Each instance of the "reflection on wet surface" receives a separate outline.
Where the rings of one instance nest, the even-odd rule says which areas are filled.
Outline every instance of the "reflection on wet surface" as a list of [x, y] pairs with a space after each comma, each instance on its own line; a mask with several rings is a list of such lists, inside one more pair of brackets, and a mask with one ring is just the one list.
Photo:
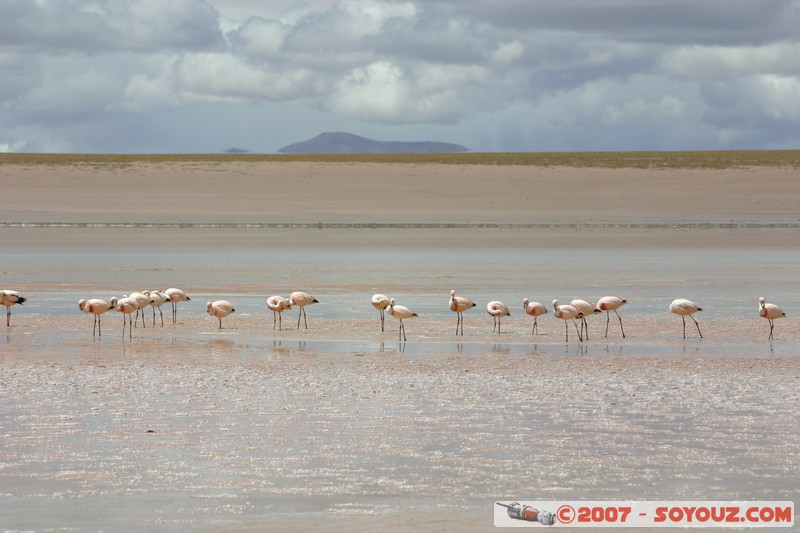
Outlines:
[[[390, 522], [394, 530], [413, 531], [446, 524], [456, 530], [486, 530], [497, 499], [698, 499], [795, 500], [800, 490], [800, 393], [800, 331], [791, 304], [799, 299], [800, 252], [777, 250], [779, 270], [762, 275], [751, 268], [760, 251], [680, 251], [682, 263], [669, 262], [675, 251], [514, 251], [487, 258], [478, 250], [441, 252], [289, 252], [280, 259], [294, 267], [276, 270], [273, 253], [209, 254], [109, 254], [93, 273], [84, 268], [87, 257], [77, 253], [4, 254], [2, 270], [32, 289], [0, 339], [1, 524], [8, 529], [50, 529], [67, 524], [76, 529], [151, 529], [165, 525], [180, 532], [237, 528], [296, 530], [309, 528], [306, 519], [332, 530], [378, 529]], [[92, 318], [76, 309], [79, 298], [116, 296], [152, 286], [188, 288], [193, 299], [179, 308], [178, 324], [134, 329], [132, 339], [123, 339], [119, 314], [103, 314], [103, 337], [92, 338]], [[612, 328], [604, 338], [605, 316], [589, 317], [591, 342], [564, 341], [564, 325], [550, 314], [539, 317], [540, 335], [531, 335], [531, 319], [521, 310], [523, 296], [546, 303], [578, 297], [593, 299], [616, 293], [631, 300], [622, 310], [627, 338]], [[309, 330], [296, 330], [295, 310], [286, 313], [283, 331], [273, 331], [265, 297], [297, 289], [311, 291], [321, 302], [307, 308]], [[388, 293], [421, 315], [406, 323], [408, 342], [397, 341], [397, 322], [388, 316], [384, 333], [369, 299], [374, 292]], [[680, 320], [665, 309], [678, 296], [695, 299], [706, 309], [698, 315], [705, 338], [682, 338]], [[456, 287], [480, 305], [465, 314], [465, 337], [453, 336], [455, 317], [446, 307], [450, 288]], [[775, 341], [767, 343], [768, 325], [757, 317], [757, 297], [783, 304], [790, 318], [776, 322]], [[233, 300], [237, 310], [219, 331], [216, 320], [205, 314], [205, 301], [219, 297]], [[497, 335], [482, 305], [492, 299], [503, 299], [512, 312]]]

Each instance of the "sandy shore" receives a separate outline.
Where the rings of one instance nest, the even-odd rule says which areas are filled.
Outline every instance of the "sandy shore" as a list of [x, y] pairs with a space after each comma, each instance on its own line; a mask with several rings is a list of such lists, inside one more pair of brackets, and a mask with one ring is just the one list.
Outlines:
[[[0, 526], [8, 530], [306, 531], [490, 531], [496, 500], [797, 500], [800, 495], [800, 327], [796, 316], [800, 197], [799, 172], [790, 169], [662, 170], [305, 163], [139, 164], [56, 167], [0, 165], [4, 205], [1, 220], [0, 286], [24, 290], [31, 301], [13, 308], [12, 325], [0, 335]], [[121, 340], [119, 315], [104, 315], [102, 340], [91, 338], [91, 318], [77, 311], [76, 299], [181, 283], [198, 296], [182, 307], [178, 325], [135, 330], [131, 340]], [[612, 289], [632, 298], [623, 313], [628, 339], [602, 337], [606, 317], [593, 317], [591, 342], [564, 341], [564, 325], [549, 315], [539, 318], [542, 335], [532, 338], [530, 319], [519, 312], [521, 296], [598, 295]], [[443, 305], [452, 286], [481, 298], [513, 298], [513, 312], [498, 336], [482, 307], [469, 311], [463, 339], [453, 335], [454, 317]], [[284, 332], [275, 332], [262, 303], [266, 295], [298, 288], [318, 293], [322, 303], [308, 310], [310, 330], [295, 330], [296, 312], [286, 315]], [[377, 332], [377, 313], [365, 304], [377, 289], [401, 296], [422, 315], [407, 322], [408, 344], [397, 341], [397, 321], [388, 317], [386, 333]], [[706, 309], [699, 318], [706, 338], [680, 338], [680, 319], [665, 312], [666, 302], [687, 292], [701, 296]], [[785, 304], [790, 317], [776, 323], [776, 341], [767, 343], [767, 323], [754, 315], [753, 299], [762, 293]], [[204, 312], [204, 300], [219, 297], [235, 299], [238, 309], [221, 332]], [[278, 228], [274, 224], [299, 223], [304, 227]]]
[[[3, 227], [3, 241], [13, 246], [82, 248], [118, 244], [128, 247], [354, 247], [594, 247], [794, 247], [800, 234], [800, 181], [797, 170], [780, 168], [705, 170], [580, 169], [513, 166], [392, 165], [294, 162], [290, 163], [140, 164], [120, 166], [86, 165], [61, 167], [0, 165], [0, 181], [4, 195], [3, 223], [247, 224], [319, 224], [321, 228], [156, 228], [51, 228]], [[402, 228], [327, 227], [327, 225], [402, 224]], [[408, 227], [418, 224], [451, 224], [467, 226], [454, 228]], [[524, 225], [510, 228], [473, 228], [477, 224]], [[713, 233], [692, 231], [697, 224], [711, 226]]]

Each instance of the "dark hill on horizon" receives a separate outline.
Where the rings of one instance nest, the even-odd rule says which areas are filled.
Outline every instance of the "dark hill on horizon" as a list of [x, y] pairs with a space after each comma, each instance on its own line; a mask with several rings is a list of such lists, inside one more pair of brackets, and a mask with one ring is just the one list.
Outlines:
[[389, 153], [449, 153], [470, 151], [465, 147], [457, 144], [429, 141], [420, 142], [378, 141], [343, 132], [326, 132], [308, 140], [283, 147], [278, 152], [288, 154], [366, 154]]

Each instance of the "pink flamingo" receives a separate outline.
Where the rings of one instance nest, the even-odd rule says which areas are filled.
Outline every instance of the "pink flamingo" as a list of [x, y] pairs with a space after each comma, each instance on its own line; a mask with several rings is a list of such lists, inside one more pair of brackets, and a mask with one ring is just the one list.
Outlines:
[[534, 301], [529, 302], [528, 298], [523, 298], [523, 308], [527, 314], [534, 317], [534, 323], [532, 329], [532, 334], [538, 331], [537, 317], [547, 313], [548, 311], [546, 307], [542, 304], [538, 302]]
[[407, 319], [413, 317], [417, 317], [418, 315], [405, 306], [395, 305], [395, 301], [393, 297], [389, 303], [389, 314], [394, 317], [399, 319], [400, 326], [399, 327], [399, 341], [401, 337], [403, 341], [407, 341], [404, 328], [403, 319]]
[[695, 303], [687, 299], [676, 299], [670, 304], [669, 308], [670, 312], [680, 315], [682, 317], [683, 325], [683, 337], [686, 338], [685, 323], [685, 316], [690, 316], [694, 322], [697, 328], [697, 330], [701, 338], [703, 338], [699, 325], [692, 315], [696, 312], [704, 310]]
[[164, 324], [163, 319], [163, 313], [161, 310], [161, 306], [169, 300], [168, 296], [163, 292], [159, 290], [155, 290], [151, 291], [144, 291], [144, 294], [150, 297], [151, 300], [149, 305], [151, 305], [153, 309], [153, 326], [155, 326], [156, 313], [156, 309], [158, 309], [160, 315], [162, 328]]
[[759, 316], [767, 319], [770, 326], [769, 340], [773, 339], [774, 320], [780, 318], [786, 317], [785, 312], [777, 305], [766, 302], [764, 297], [759, 297]]
[[226, 317], [236, 311], [230, 301], [224, 300], [219, 300], [212, 302], [207, 302], [207, 311], [210, 316], [217, 317], [219, 321], [219, 329], [222, 329], [222, 318]]
[[381, 327], [381, 331], [384, 332], [385, 314], [385, 309], [391, 305], [391, 301], [386, 295], [380, 294], [373, 295], [371, 300], [372, 306], [380, 312]]
[[167, 296], [172, 305], [172, 312], [173, 324], [177, 323], [176, 322], [177, 312], [177, 303], [183, 301], [191, 301], [191, 299], [183, 290], [175, 288], [170, 288], [163, 292]]
[[10, 326], [11, 306], [15, 304], [22, 305], [27, 299], [18, 292], [13, 290], [0, 290], [0, 304], [1, 304], [7, 307], [7, 326]]
[[487, 313], [493, 317], [494, 321], [493, 334], [495, 331], [500, 334], [500, 321], [501, 317], [506, 316], [510, 316], [510, 312], [506, 305], [499, 301], [490, 301], [486, 307]]
[[124, 297], [116, 302], [115, 311], [123, 313], [123, 328], [122, 337], [124, 340], [124, 333], [127, 321], [129, 325], [129, 339], [132, 338], [132, 334], [133, 320], [131, 316], [133, 312], [139, 310], [139, 304], [134, 298], [128, 297]]
[[278, 295], [275, 295], [268, 298], [266, 302], [267, 307], [273, 312], [273, 329], [276, 329], [276, 321], [277, 319], [278, 329], [282, 330], [281, 314], [284, 310], [291, 309], [288, 300]]
[[294, 306], [298, 306], [300, 310], [298, 317], [298, 322], [297, 329], [299, 330], [301, 315], [304, 320], [305, 329], [307, 329], [306, 313], [305, 312], [304, 307], [315, 303], [319, 303], [317, 299], [310, 295], [304, 292], [297, 291], [290, 294], [289, 301], [289, 305]]
[[582, 317], [582, 315], [578, 309], [571, 305], [559, 305], [557, 300], [554, 299], [552, 303], [554, 311], [554, 317], [563, 320], [565, 324], [565, 339], [568, 343], [568, 326], [567, 321], [572, 320], [581, 342], [583, 339], [574, 320], [575, 318]]
[[601, 311], [592, 303], [588, 301], [580, 299], [575, 299], [570, 302], [570, 305], [576, 308], [581, 315], [581, 331], [585, 331], [585, 339], [589, 341], [588, 330], [588, 324], [586, 321], [586, 316], [593, 314], [599, 314]]
[[607, 316], [606, 337], [608, 337], [608, 332], [610, 317], [610, 311], [614, 311], [618, 318], [623, 338], [626, 338], [622, 323], [621, 316], [618, 314], [617, 309], [629, 302], [627, 300], [616, 296], [605, 296], [598, 300], [597, 307], [602, 311], [606, 311]]
[[88, 300], [82, 299], [78, 302], [79, 309], [85, 313], [90, 313], [94, 315], [93, 335], [94, 337], [96, 332], [98, 336], [101, 336], [100, 321], [100, 316], [111, 309], [115, 308], [117, 301], [114, 297], [109, 301], [93, 298]]
[[457, 313], [457, 318], [456, 335], [458, 335], [459, 325], [461, 326], [461, 334], [463, 337], [463, 312], [476, 306], [476, 304], [466, 298], [455, 295], [455, 290], [451, 290], [450, 294], [449, 307], [450, 310]]

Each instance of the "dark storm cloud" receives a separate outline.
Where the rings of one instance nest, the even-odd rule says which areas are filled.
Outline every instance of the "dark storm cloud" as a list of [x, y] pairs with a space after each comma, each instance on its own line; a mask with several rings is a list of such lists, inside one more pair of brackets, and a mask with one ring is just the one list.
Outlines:
[[0, 5], [3, 15], [0, 19], [0, 45], [47, 54], [67, 54], [73, 52], [92, 54], [105, 54], [111, 51], [137, 51], [190, 50], [220, 48], [224, 43], [219, 25], [219, 13], [207, 3], [185, 0], [172, 0], [168, 2], [126, 0], [102, 2], [78, 1], [74, 2], [17, 0], [3, 0]]

